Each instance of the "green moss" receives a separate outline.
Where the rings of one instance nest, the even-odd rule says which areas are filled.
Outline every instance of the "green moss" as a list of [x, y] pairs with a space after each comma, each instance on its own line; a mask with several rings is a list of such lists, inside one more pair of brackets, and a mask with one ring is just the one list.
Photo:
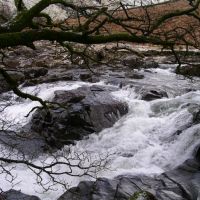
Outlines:
[[156, 199], [150, 192], [144, 191], [138, 191], [140, 192], [136, 192], [128, 199], [131, 200], [156, 200]]

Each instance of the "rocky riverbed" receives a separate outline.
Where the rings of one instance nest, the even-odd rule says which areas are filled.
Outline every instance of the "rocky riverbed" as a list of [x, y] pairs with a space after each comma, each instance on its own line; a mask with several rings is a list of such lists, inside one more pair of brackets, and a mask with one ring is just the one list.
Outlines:
[[[175, 73], [176, 66], [173, 62], [173, 58], [167, 54], [150, 56], [147, 52], [144, 58], [133, 55], [126, 55], [111, 65], [92, 65], [90, 69], [80, 66], [71, 64], [65, 59], [64, 54], [55, 54], [54, 48], [46, 46], [45, 51], [41, 48], [35, 51], [28, 49], [18, 49], [9, 52], [10, 59], [7, 60], [8, 72], [18, 83], [21, 90], [38, 96], [43, 99], [56, 103], [49, 111], [36, 109], [27, 116], [32, 108], [39, 106], [39, 102], [33, 102], [19, 98], [11, 92], [9, 87], [1, 76], [0, 105], [2, 109], [0, 116], [1, 133], [1, 156], [8, 155], [10, 150], [5, 144], [12, 144], [13, 157], [22, 153], [28, 157], [32, 157], [34, 163], [41, 163], [44, 159], [49, 159], [54, 155], [58, 155], [62, 152], [75, 153], [82, 155], [85, 151], [93, 163], [99, 154], [108, 159], [108, 166], [94, 174], [98, 180], [87, 176], [79, 178], [63, 175], [58, 178], [66, 181], [71, 189], [67, 190], [58, 185], [52, 188], [57, 191], [50, 190], [46, 192], [36, 182], [35, 175], [24, 165], [16, 166], [12, 171], [17, 176], [11, 184], [4, 175], [0, 175], [3, 190], [2, 197], [8, 200], [13, 200], [14, 195], [16, 199], [45, 200], [76, 200], [140, 200], [197, 200], [200, 196], [200, 178], [199, 174], [200, 164], [199, 150], [200, 138], [200, 81], [198, 77], [189, 78]], [[52, 187], [52, 182], [43, 175], [44, 183]], [[198, 58], [195, 64], [195, 71], [198, 63]], [[62, 166], [58, 167], [57, 171], [62, 170]], [[7, 168], [13, 168], [8, 163]]]

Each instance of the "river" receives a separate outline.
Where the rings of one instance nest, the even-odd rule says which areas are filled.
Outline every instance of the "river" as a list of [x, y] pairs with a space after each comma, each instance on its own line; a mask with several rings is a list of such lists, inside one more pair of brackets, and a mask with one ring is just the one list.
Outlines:
[[[129, 112], [118, 121], [110, 128], [105, 129], [97, 134], [93, 134], [84, 140], [78, 142], [73, 146], [66, 146], [55, 154], [70, 149], [71, 153], [76, 152], [80, 153], [85, 152], [89, 155], [91, 160], [96, 160], [98, 155], [105, 156], [109, 153], [109, 164], [108, 169], [99, 170], [97, 177], [103, 177], [112, 178], [118, 175], [127, 174], [145, 174], [149, 176], [153, 176], [177, 167], [189, 158], [193, 157], [194, 149], [200, 144], [200, 124], [195, 124], [191, 125], [193, 117], [192, 113], [194, 109], [200, 106], [200, 79], [196, 78], [192, 80], [173, 73], [175, 65], [163, 65], [156, 69], [141, 70], [140, 73], [144, 75], [145, 79], [130, 79], [131, 83], [121, 88], [115, 85], [118, 90], [112, 93], [113, 97], [121, 101], [127, 102], [129, 107]], [[7, 190], [12, 187], [25, 193], [39, 196], [43, 200], [55, 200], [65, 191], [63, 187], [59, 186], [54, 187], [55, 191], [50, 191], [43, 193], [43, 189], [36, 184], [36, 177], [25, 165], [18, 165], [11, 171], [18, 177], [11, 183], [6, 178], [4, 174], [0, 174], [1, 186], [2, 190]], [[31, 116], [25, 117], [30, 110], [39, 103], [20, 99], [10, 92], [4, 95], [11, 95], [10, 103], [1, 114], [1, 119], [7, 119], [15, 125], [6, 128], [16, 130], [30, 121]], [[22, 90], [30, 93], [35, 94], [45, 100], [49, 100], [53, 98], [53, 92], [57, 90], [71, 90], [86, 85], [96, 84], [101, 85], [107, 85], [106, 80], [97, 83], [75, 82], [59, 82], [21, 88]], [[141, 90], [150, 87], [159, 88], [165, 90], [169, 97], [150, 101], [141, 100]], [[93, 179], [88, 177], [81, 177], [81, 178], [65, 176], [59, 176], [68, 183], [69, 187], [76, 186], [80, 181]], [[38, 163], [49, 155], [42, 155], [38, 158], [34, 159], [34, 163]], [[0, 154], [5, 154], [7, 150], [1, 145], [2, 152]], [[8, 169], [14, 166], [10, 164], [5, 167]], [[0, 102], [2, 107], [5, 102]], [[44, 174], [43, 179], [48, 182], [45, 178]]]

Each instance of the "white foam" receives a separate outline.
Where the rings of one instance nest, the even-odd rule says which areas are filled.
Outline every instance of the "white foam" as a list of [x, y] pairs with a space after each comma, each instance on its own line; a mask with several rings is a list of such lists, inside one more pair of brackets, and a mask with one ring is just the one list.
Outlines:
[[[24, 101], [24, 100], [20, 102], [17, 102], [17, 98], [19, 98], [15, 95], [14, 94], [11, 103], [14, 104], [10, 106], [5, 109], [4, 110], [1, 114], [1, 118], [7, 119], [10, 121], [14, 121], [17, 125], [17, 123], [21, 123], [18, 125], [24, 125], [28, 122], [32, 115], [31, 115], [27, 118], [26, 116], [30, 111], [33, 107], [40, 106], [40, 103], [29, 100], [29, 99]], [[72, 90], [84, 85], [87, 85], [87, 83], [80, 82], [70, 83], [62, 82], [58, 82], [55, 84], [43, 84], [36, 86], [29, 87], [23, 88], [22, 89], [23, 92], [32, 94], [37, 96], [44, 100], [49, 100], [50, 102], [54, 95], [54, 92], [58, 90]]]

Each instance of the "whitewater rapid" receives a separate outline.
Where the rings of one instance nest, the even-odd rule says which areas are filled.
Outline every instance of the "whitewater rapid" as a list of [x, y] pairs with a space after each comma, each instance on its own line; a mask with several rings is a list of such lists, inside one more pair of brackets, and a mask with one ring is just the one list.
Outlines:
[[[92, 134], [86, 139], [78, 142], [73, 146], [65, 146], [62, 151], [66, 151], [70, 148], [70, 152], [79, 152], [77, 153], [87, 152], [91, 159], [97, 159], [97, 155], [105, 155], [109, 154], [109, 160], [108, 169], [101, 170], [96, 177], [103, 177], [112, 178], [119, 175], [126, 174], [144, 174], [153, 176], [174, 168], [193, 156], [194, 149], [200, 142], [200, 124], [191, 125], [193, 117], [188, 105], [200, 105], [200, 90], [184, 92], [178, 87], [191, 89], [199, 86], [199, 83], [189, 81], [191, 80], [181, 78], [175, 75], [169, 67], [161, 69], [152, 69], [151, 72], [144, 72], [146, 78], [142, 80], [137, 80], [138, 84], [147, 84], [148, 82], [155, 85], [159, 85], [168, 89], [167, 91], [170, 97], [156, 100], [148, 102], [140, 99], [140, 94], [134, 87], [126, 86], [112, 93], [113, 97], [121, 101], [127, 102], [129, 107], [129, 113], [115, 123], [113, 127], [105, 129], [98, 134]], [[35, 175], [23, 165], [18, 165], [13, 171], [17, 176], [12, 185], [9, 181], [6, 181], [5, 176], [0, 173], [1, 187], [3, 190], [7, 190], [14, 186], [14, 189], [18, 189], [27, 194], [35, 195], [39, 196], [42, 200], [56, 200], [65, 190], [60, 186], [56, 186], [54, 191], [43, 192], [42, 188], [35, 184]], [[32, 117], [24, 117], [33, 107], [38, 105], [38, 103], [20, 99], [10, 92], [6, 94], [13, 96], [10, 100], [11, 105], [6, 108], [1, 114], [1, 118], [8, 119], [15, 122], [18, 126], [25, 125]], [[70, 90], [75, 89], [84, 85], [92, 85], [91, 83], [77, 82], [58, 82], [51, 84], [42, 84], [37, 86], [22, 88], [23, 92], [28, 92], [36, 95], [45, 100], [51, 100], [55, 90]], [[75, 186], [82, 180], [90, 180], [91, 178], [87, 177], [75, 178], [77, 177], [62, 176], [61, 179], [66, 180], [70, 187]], [[34, 163], [40, 163], [40, 161], [45, 155], [34, 160]], [[106, 85], [104, 81], [94, 84]], [[6, 167], [12, 167], [11, 164]], [[137, 82], [133, 79], [133, 83]], [[2, 101], [1, 106], [4, 106]]]

